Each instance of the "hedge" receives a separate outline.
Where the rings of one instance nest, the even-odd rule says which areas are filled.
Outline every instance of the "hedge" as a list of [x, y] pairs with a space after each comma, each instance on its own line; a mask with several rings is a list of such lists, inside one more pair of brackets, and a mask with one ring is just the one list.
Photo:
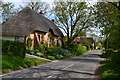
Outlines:
[[26, 46], [24, 42], [15, 41], [3, 40], [2, 41], [2, 53], [14, 55], [16, 56], [25, 57], [25, 52], [26, 54], [25, 50], [26, 52]]

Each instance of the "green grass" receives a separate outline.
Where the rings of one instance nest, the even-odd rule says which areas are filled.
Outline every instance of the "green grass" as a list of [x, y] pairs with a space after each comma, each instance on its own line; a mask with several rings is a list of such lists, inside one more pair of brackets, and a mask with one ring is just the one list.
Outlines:
[[35, 58], [22, 58], [17, 56], [7, 55], [2, 55], [2, 73], [4, 73], [12, 71], [21, 69], [26, 68], [33, 66], [34, 66], [45, 63], [49, 62], [49, 61]]
[[119, 61], [120, 57], [120, 54], [112, 54], [108, 59], [108, 60], [101, 65], [102, 67], [102, 73], [101, 77], [102, 75], [102, 80], [115, 80], [115, 78], [118, 78], [119, 80], [120, 76], [120, 61], [119, 63], [120, 59]]

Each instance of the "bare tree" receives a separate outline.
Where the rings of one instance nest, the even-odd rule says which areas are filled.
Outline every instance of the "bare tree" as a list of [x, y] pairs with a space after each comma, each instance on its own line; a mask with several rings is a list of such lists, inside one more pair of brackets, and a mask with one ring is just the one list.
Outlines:
[[37, 2], [37, 1], [32, 0], [28, 2], [25, 2], [26, 6], [25, 4], [25, 7], [29, 7], [33, 10], [39, 13], [41, 11], [44, 13], [48, 13], [50, 11], [50, 7], [48, 3], [46, 2], [40, 2], [42, 1]]

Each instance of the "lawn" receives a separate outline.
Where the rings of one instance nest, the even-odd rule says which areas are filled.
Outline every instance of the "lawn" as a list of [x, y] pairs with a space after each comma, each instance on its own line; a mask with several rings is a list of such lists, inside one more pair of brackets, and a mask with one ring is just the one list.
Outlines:
[[[7, 55], [2, 55], [2, 73], [10, 72], [13, 71], [21, 69], [26, 68], [33, 66], [36, 66], [44, 63], [51, 62], [49, 61], [35, 58], [22, 58], [17, 56]], [[1, 54], [0, 56], [1, 58]]]

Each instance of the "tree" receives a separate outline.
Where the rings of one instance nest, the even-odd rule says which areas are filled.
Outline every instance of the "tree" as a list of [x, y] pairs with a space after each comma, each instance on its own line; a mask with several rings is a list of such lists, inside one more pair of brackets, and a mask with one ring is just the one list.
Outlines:
[[9, 3], [5, 3], [1, 1], [0, 2], [0, 6], [2, 14], [1, 18], [2, 16], [1, 20], [2, 18], [2, 22], [4, 22], [10, 18], [15, 14], [14, 9], [14, 5], [13, 4], [8, 2]]
[[111, 48], [115, 50], [118, 50], [120, 47], [120, 42], [119, 44], [120, 36], [120, 32], [119, 34], [120, 30], [120, 1], [118, 2], [103, 2], [97, 3], [96, 8], [97, 8], [96, 13], [96, 24], [101, 28], [103, 28], [102, 32], [105, 36], [106, 34], [106, 38], [105, 42], [107, 46], [106, 48]]
[[26, 7], [30, 7], [30, 8], [38, 13], [41, 11], [45, 13], [49, 12], [50, 8], [49, 4], [48, 3], [39, 1], [39, 2], [32, 0], [28, 2], [27, 2], [25, 6]]
[[64, 32], [65, 33], [67, 34], [67, 42], [73, 41], [71, 40], [75, 38], [74, 37], [78, 35], [78, 33], [82, 33], [80, 32], [86, 30], [94, 25], [91, 24], [93, 23], [91, 19], [93, 19], [92, 12], [92, 8], [87, 6], [86, 2], [71, 2], [68, 1], [64, 2], [54, 2], [54, 6], [53, 9], [55, 16], [55, 20], [56, 18], [57, 23], [59, 26]]

